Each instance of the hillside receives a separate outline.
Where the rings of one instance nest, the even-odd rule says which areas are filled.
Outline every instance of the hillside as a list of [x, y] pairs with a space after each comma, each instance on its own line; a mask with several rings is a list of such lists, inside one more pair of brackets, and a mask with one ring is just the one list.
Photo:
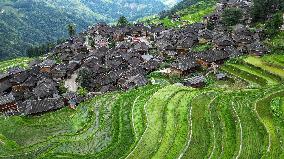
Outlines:
[[48, 0], [44, 1], [38, 0], [6, 0], [0, 2], [0, 34], [2, 38], [0, 40], [0, 59], [24, 55], [25, 51], [28, 46], [40, 44], [51, 41], [52, 42], [60, 38], [67, 36], [66, 25], [72, 23], [76, 23], [78, 32], [99, 21], [104, 21], [110, 23], [115, 22], [120, 16], [125, 15], [130, 20], [135, 20], [142, 17], [158, 13], [163, 10], [167, 9], [169, 7], [167, 1], [153, 0], [155, 1], [141, 0], [121, 0], [115, 1], [95, 0]]
[[[226, 89], [215, 88], [199, 89], [170, 85], [150, 85], [124, 93], [120, 92], [105, 94], [80, 104], [76, 111], [67, 108], [40, 116], [28, 117], [11, 117], [7, 119], [1, 118], [0, 143], [0, 158], [18, 158], [19, 156], [27, 158], [56, 158], [60, 157], [75, 158], [129, 158], [171, 158], [216, 158], [220, 157], [227, 158], [243, 157], [254, 158], [277, 158], [282, 155], [283, 129], [283, 116], [284, 90], [283, 85], [277, 84], [279, 76], [275, 73], [276, 81], [275, 85], [267, 87], [237, 90], [230, 86]], [[269, 79], [271, 75], [262, 74]], [[237, 76], [233, 81], [239, 81]]]
[[[59, 44], [47, 55], [33, 58], [19, 58], [0, 62], [0, 159], [44, 158], [122, 159], [222, 159], [284, 159], [284, 22], [282, 18], [283, 10], [264, 21], [251, 23], [249, 14], [243, 14], [237, 21], [231, 13], [241, 12], [247, 13], [252, 7], [251, 3], [240, 3], [236, 1], [215, 4], [216, 0], [201, 0], [197, 2], [193, 0], [184, 0], [163, 16], [152, 16], [140, 19], [141, 24], [112, 26], [102, 23], [95, 25]], [[229, 20], [237, 22], [230, 25], [224, 21], [224, 14], [229, 11]], [[173, 0], [163, 0], [164, 5]]]

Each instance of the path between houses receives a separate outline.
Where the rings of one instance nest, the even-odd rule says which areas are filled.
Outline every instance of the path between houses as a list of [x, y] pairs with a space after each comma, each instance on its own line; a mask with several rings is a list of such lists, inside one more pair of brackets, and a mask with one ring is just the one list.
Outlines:
[[78, 88], [78, 82], [77, 84], [76, 80], [78, 76], [77, 70], [76, 72], [74, 72], [71, 76], [71, 78], [66, 80], [64, 85], [68, 90], [70, 92], [77, 92]]

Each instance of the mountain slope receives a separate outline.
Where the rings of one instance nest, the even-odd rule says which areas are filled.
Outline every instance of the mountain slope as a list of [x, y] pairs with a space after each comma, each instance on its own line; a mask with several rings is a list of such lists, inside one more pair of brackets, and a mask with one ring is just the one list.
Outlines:
[[168, 2], [175, 2], [177, 1], [159, 0], [115, 0], [117, 1], [109, 0], [48, 0], [44, 1], [40, 0], [6, 0], [0, 2], [0, 34], [2, 38], [0, 40], [0, 59], [11, 57], [15, 57], [20, 55], [24, 55], [24, 51], [28, 46], [43, 43], [49, 41], [53, 41], [61, 37], [67, 36], [66, 29], [66, 25], [70, 23], [75, 23], [79, 31], [99, 21], [103, 21], [111, 23], [116, 21], [120, 16], [125, 15], [130, 20], [135, 20], [138, 18], [158, 13], [163, 10], [167, 9], [172, 4]]

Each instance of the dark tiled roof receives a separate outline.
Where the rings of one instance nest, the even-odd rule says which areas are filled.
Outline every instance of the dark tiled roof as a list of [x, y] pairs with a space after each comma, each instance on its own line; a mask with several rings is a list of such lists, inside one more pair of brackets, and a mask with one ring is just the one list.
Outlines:
[[11, 94], [7, 94], [9, 95], [0, 96], [0, 106], [3, 105], [8, 104], [16, 101], [15, 100], [15, 99], [13, 95]]
[[249, 51], [252, 52], [267, 53], [269, 50], [260, 42], [255, 42], [249, 45], [248, 46]]
[[194, 85], [205, 82], [205, 77], [203, 76], [197, 76], [184, 80], [187, 82], [191, 84], [192, 85]]
[[242, 53], [235, 48], [236, 47], [230, 46], [228, 46], [224, 48], [224, 51], [228, 53], [230, 58], [235, 58], [243, 55], [243, 53]]
[[40, 113], [52, 110], [57, 109], [64, 107], [64, 103], [62, 99], [60, 98], [48, 98], [50, 99], [38, 100], [28, 100], [20, 104], [19, 108], [21, 113], [26, 115]]
[[197, 63], [195, 58], [191, 56], [181, 56], [183, 57], [179, 57], [172, 65], [172, 67], [173, 67], [182, 71], [190, 70], [191, 69], [199, 66], [198, 63]]
[[208, 51], [200, 53], [196, 53], [194, 54], [195, 58], [206, 61], [207, 62], [214, 62], [222, 60], [229, 58], [229, 54], [223, 51], [217, 50], [212, 50]]

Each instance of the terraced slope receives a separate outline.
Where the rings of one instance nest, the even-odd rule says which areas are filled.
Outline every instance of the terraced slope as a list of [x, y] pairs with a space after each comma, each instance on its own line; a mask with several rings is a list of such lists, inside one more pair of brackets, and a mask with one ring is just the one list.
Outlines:
[[0, 61], [0, 72], [4, 72], [8, 70], [9, 68], [16, 67], [26, 68], [28, 65], [28, 63], [33, 59], [29, 58], [16, 58], [16, 59], [4, 61]]
[[256, 86], [276, 85], [283, 82], [284, 76], [284, 70], [283, 72], [284, 65], [283, 61], [283, 56], [271, 55], [260, 58], [256, 57], [250, 56], [244, 59], [240, 60], [236, 62], [230, 62], [226, 63], [226, 65], [222, 67], [222, 70], [233, 76], [237, 78], [243, 79], [245, 81], [249, 82], [251, 85]]
[[284, 128], [283, 124], [284, 96], [284, 86], [280, 85], [265, 87], [257, 89], [247, 89], [239, 91], [227, 91], [219, 89], [205, 89], [201, 90], [171, 85], [165, 86], [150, 85], [124, 93], [115, 93], [103, 95], [81, 104], [75, 111], [66, 108], [40, 116], [28, 117], [11, 117], [6, 119], [1, 116], [0, 129], [0, 158], [101, 158], [105, 159], [122, 158], [146, 159], [151, 158], [239, 158], [277, 158], [282, 155], [283, 150]]
[[[218, 88], [210, 88], [196, 89], [168, 84], [162, 85], [149, 85], [126, 92], [115, 92], [99, 96], [80, 104], [76, 110], [71, 110], [67, 108], [37, 116], [29, 116], [25, 117], [15, 116], [7, 118], [0, 116], [0, 158], [10, 159], [17, 158], [87, 158], [114, 159], [118, 158], [139, 159], [208, 158], [212, 159], [219, 158], [269, 158], [276, 159], [284, 157], [284, 90], [282, 68], [283, 64], [282, 56], [274, 55], [261, 58], [249, 57], [233, 62], [228, 62], [222, 69], [235, 78], [242, 79], [251, 84], [248, 89], [237, 89], [233, 88], [225, 90]], [[4, 67], [6, 62], [0, 64]], [[15, 60], [10, 62], [19, 63]]]

